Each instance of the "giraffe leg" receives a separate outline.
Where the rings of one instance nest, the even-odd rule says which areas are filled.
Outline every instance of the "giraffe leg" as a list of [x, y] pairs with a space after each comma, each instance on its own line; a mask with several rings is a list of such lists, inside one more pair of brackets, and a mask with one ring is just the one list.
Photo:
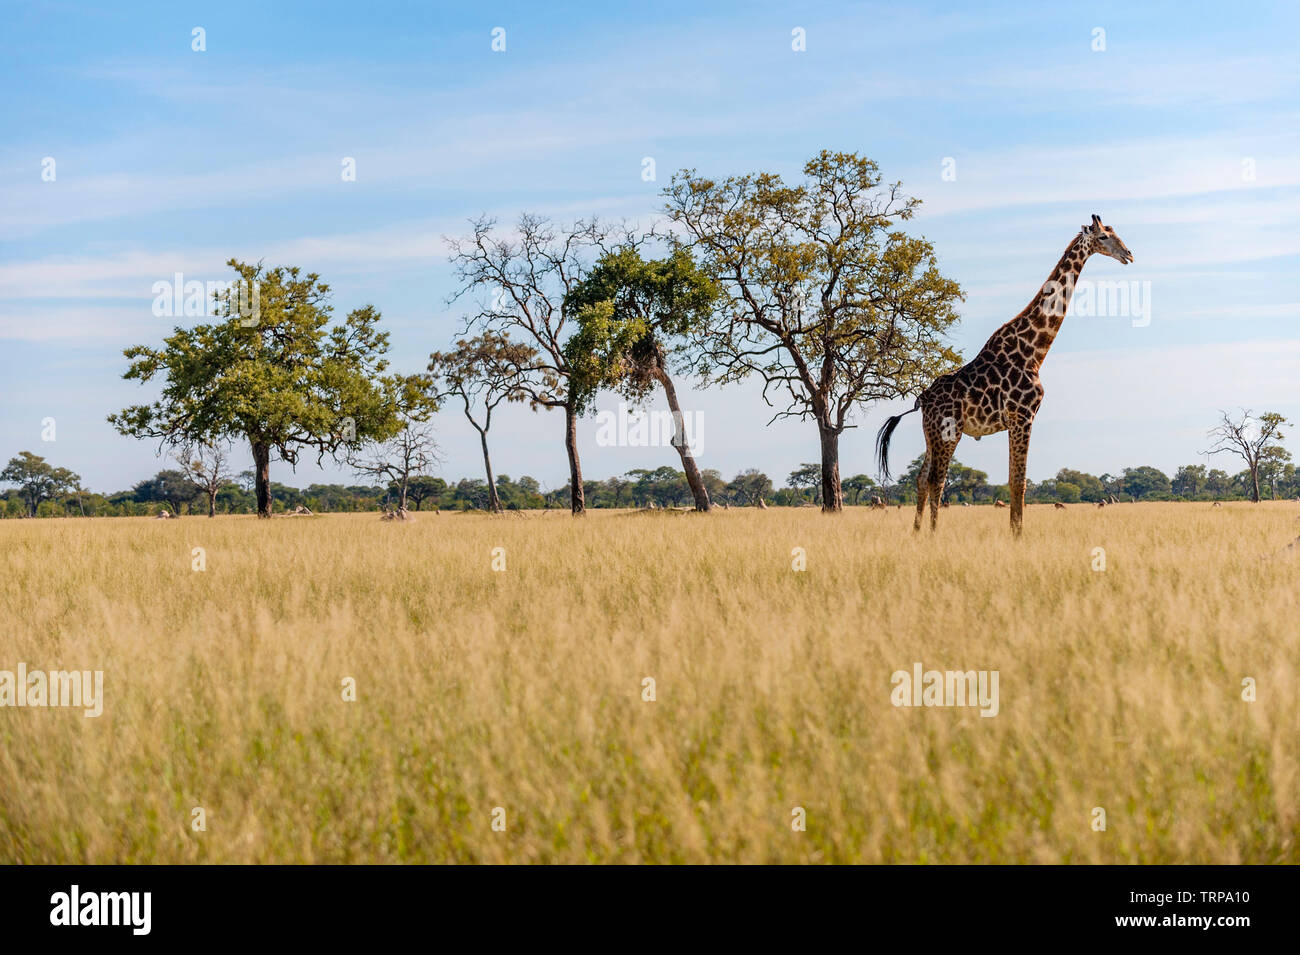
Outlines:
[[928, 493], [929, 477], [930, 453], [927, 446], [926, 458], [917, 476], [917, 509], [914, 522], [914, 532], [920, 532]]
[[929, 486], [931, 517], [931, 532], [937, 530], [937, 521], [948, 470], [957, 445], [957, 439], [949, 441], [940, 441], [930, 457]]
[[1009, 490], [1011, 499], [1010, 506], [1010, 523], [1013, 534], [1018, 536], [1022, 533], [1028, 447], [1032, 421], [1024, 419], [1017, 419], [1008, 430], [1009, 438]]

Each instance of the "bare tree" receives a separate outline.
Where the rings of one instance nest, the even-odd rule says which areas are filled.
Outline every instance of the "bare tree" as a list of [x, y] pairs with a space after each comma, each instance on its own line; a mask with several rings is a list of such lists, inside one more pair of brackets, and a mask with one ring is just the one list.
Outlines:
[[[433, 377], [433, 388], [438, 399], [449, 397], [460, 400], [466, 417], [479, 433], [485, 467], [490, 510], [498, 514], [502, 509], [495, 482], [488, 446], [488, 436], [494, 411], [503, 402], [520, 402], [528, 400], [535, 394], [536, 380], [532, 375], [545, 373], [538, 371], [538, 353], [532, 347], [512, 340], [500, 332], [489, 331], [472, 339], [458, 341], [453, 352], [431, 354], [428, 368]], [[533, 400], [534, 409], [540, 403]]]
[[592, 260], [628, 238], [627, 229], [581, 220], [561, 228], [544, 217], [526, 214], [519, 218], [513, 237], [498, 234], [495, 220], [484, 216], [472, 221], [472, 235], [447, 239], [461, 288], [449, 299], [452, 303], [473, 290], [484, 294], [487, 300], [479, 312], [466, 321], [466, 331], [474, 327], [515, 334], [537, 350], [519, 384], [535, 407], [563, 409], [565, 417], [565, 445], [570, 467], [571, 510], [576, 516], [585, 510], [582, 474], [577, 445], [577, 407], [569, 385], [570, 367], [562, 349], [569, 332], [565, 296], [584, 276]]
[[1253, 419], [1250, 410], [1243, 410], [1240, 420], [1235, 420], [1225, 411], [1221, 411], [1221, 423], [1215, 428], [1208, 432], [1208, 436], [1216, 439], [1215, 444], [1202, 454], [1211, 455], [1224, 452], [1235, 454], [1246, 462], [1251, 477], [1252, 501], [1256, 503], [1260, 502], [1260, 460], [1270, 458], [1269, 449], [1279, 445], [1284, 436], [1280, 429], [1290, 424], [1281, 413], [1269, 412]]
[[206, 494], [208, 501], [208, 518], [215, 518], [215, 499], [221, 488], [234, 480], [230, 462], [230, 445], [228, 441], [191, 441], [182, 445], [174, 457], [185, 476], [198, 491]]
[[372, 441], [349, 451], [346, 462], [357, 474], [387, 479], [398, 488], [398, 514], [406, 512], [408, 491], [413, 478], [426, 474], [429, 468], [439, 460], [438, 447], [433, 435], [431, 423], [426, 420], [427, 416], [405, 414], [402, 430], [395, 436], [385, 441]]

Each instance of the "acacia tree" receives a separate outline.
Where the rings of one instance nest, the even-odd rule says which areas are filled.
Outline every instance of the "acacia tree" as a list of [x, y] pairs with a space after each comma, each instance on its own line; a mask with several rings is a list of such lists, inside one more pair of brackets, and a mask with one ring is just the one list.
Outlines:
[[[370, 305], [351, 311], [342, 324], [329, 327], [332, 309], [328, 303], [329, 289], [314, 272], [301, 276], [298, 268], [265, 268], [230, 260], [239, 282], [214, 298], [218, 321], [174, 330], [160, 349], [134, 345], [123, 353], [133, 362], [123, 377], [144, 383], [163, 377], [162, 396], [152, 404], [131, 406], [107, 418], [123, 435], [158, 439], [161, 447], [238, 437], [248, 441], [254, 461], [253, 473], [258, 517], [270, 518], [272, 510], [269, 465], [272, 454], [295, 467], [302, 449], [316, 450], [318, 462], [357, 441], [388, 438], [400, 428], [397, 410], [408, 381], [400, 376], [385, 375], [388, 334], [377, 329], [381, 314]], [[253, 289], [257, 310], [250, 316], [238, 299], [239, 289]]]
[[1280, 430], [1290, 424], [1282, 414], [1274, 412], [1264, 413], [1254, 420], [1249, 410], [1243, 410], [1240, 419], [1235, 420], [1225, 411], [1221, 411], [1221, 423], [1208, 432], [1208, 436], [1216, 439], [1214, 446], [1201, 453], [1210, 455], [1227, 452], [1237, 455], [1246, 462], [1251, 484], [1251, 500], [1258, 504], [1260, 500], [1260, 473], [1261, 461], [1267, 461], [1273, 456], [1269, 449], [1279, 446], [1284, 436]]
[[852, 492], [852, 502], [854, 506], [858, 505], [862, 493], [877, 488], [876, 482], [869, 475], [859, 474], [842, 481], [842, 489]]
[[957, 319], [953, 305], [963, 297], [959, 285], [940, 273], [931, 243], [902, 233], [899, 225], [912, 217], [920, 201], [902, 194], [900, 182], [885, 186], [875, 163], [855, 154], [824, 151], [804, 165], [805, 182], [788, 186], [779, 175], [764, 173], [713, 181], [687, 169], [678, 173], [665, 191], [666, 211], [723, 289], [725, 301], [699, 341], [699, 370], [724, 384], [757, 373], [764, 381], [763, 398], [772, 407], [774, 393], [785, 403], [771, 420], [787, 417], [815, 420], [821, 445], [821, 504], [826, 511], [843, 510], [839, 465], [839, 439], [856, 404], [917, 393], [959, 362], [959, 356], [941, 340]]
[[166, 505], [172, 515], [176, 517], [180, 516], [182, 506], [194, 500], [199, 491], [184, 470], [165, 469], [158, 472], [151, 478], [138, 482], [133, 488], [133, 498], [139, 502], [159, 502]]
[[579, 327], [566, 343], [565, 354], [570, 370], [570, 387], [578, 413], [586, 412], [601, 387], [613, 388], [635, 402], [642, 402], [657, 383], [662, 389], [676, 425], [671, 444], [678, 453], [698, 511], [710, 511], [709, 494], [690, 448], [678, 396], [669, 368], [670, 353], [687, 353], [691, 331], [705, 327], [718, 295], [717, 285], [695, 265], [688, 251], [677, 247], [663, 260], [645, 261], [634, 246], [628, 245], [602, 257], [587, 277], [567, 293], [565, 306]]
[[758, 506], [763, 504], [764, 498], [772, 493], [773, 487], [771, 479], [765, 474], [752, 468], [740, 472], [728, 486], [728, 490], [743, 504]]
[[[460, 399], [466, 418], [479, 433], [486, 474], [489, 509], [496, 514], [502, 510], [493, 473], [488, 444], [488, 436], [494, 411], [503, 402], [520, 402], [533, 399], [535, 379], [530, 376], [546, 373], [538, 370], [539, 356], [531, 346], [513, 341], [499, 332], [489, 331], [470, 339], [458, 340], [454, 351], [431, 353], [428, 369], [432, 375], [434, 393], [438, 399], [447, 398]], [[541, 403], [533, 400], [534, 410]]]
[[181, 448], [175, 458], [185, 476], [196, 490], [207, 495], [209, 519], [215, 517], [215, 500], [221, 488], [231, 482], [232, 476], [229, 457], [230, 447], [228, 441], [191, 441]]
[[589, 220], [561, 227], [540, 216], [525, 214], [520, 217], [513, 235], [500, 235], [495, 220], [484, 216], [472, 222], [469, 237], [449, 238], [452, 263], [462, 287], [450, 298], [451, 303], [473, 291], [486, 297], [482, 310], [466, 321], [466, 331], [475, 328], [509, 334], [537, 349], [529, 368], [520, 375], [521, 385], [535, 407], [563, 409], [565, 421], [565, 447], [569, 462], [571, 510], [577, 516], [586, 509], [577, 440], [577, 403], [569, 385], [570, 367], [564, 353], [564, 343], [571, 330], [565, 296], [583, 277], [590, 260], [607, 251], [614, 244], [627, 239], [626, 230]]
[[61, 493], [80, 490], [80, 477], [69, 469], [51, 466], [43, 457], [24, 451], [11, 459], [0, 473], [0, 482], [12, 483], [18, 485], [20, 495], [27, 506], [29, 516], [35, 517], [40, 503]]
[[437, 500], [447, 489], [447, 483], [444, 479], [420, 475], [416, 475], [409, 481], [407, 489], [407, 496], [409, 500], [414, 501], [416, 511], [421, 511], [424, 500], [429, 499]]
[[809, 463], [805, 462], [797, 469], [791, 472], [787, 480], [788, 486], [802, 492], [805, 488], [813, 490], [814, 503], [821, 504], [823, 500], [822, 495], [824, 491], [822, 465], [817, 463]]

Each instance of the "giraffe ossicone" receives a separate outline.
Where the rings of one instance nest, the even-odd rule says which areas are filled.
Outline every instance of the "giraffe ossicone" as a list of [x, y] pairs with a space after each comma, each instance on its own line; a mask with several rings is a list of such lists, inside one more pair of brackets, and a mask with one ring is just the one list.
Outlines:
[[976, 438], [1007, 430], [1009, 438], [1010, 525], [1016, 535], [1022, 530], [1027, 455], [1031, 426], [1045, 393], [1038, 372], [1063, 322], [1080, 273], [1091, 254], [1100, 253], [1127, 265], [1134, 257], [1117, 234], [1094, 213], [1091, 223], [1081, 227], [1036, 295], [1020, 313], [997, 329], [974, 359], [956, 371], [939, 376], [918, 398], [912, 410], [889, 418], [877, 435], [876, 449], [879, 470], [884, 481], [889, 479], [888, 448], [894, 431], [903, 416], [920, 409], [927, 452], [917, 480], [917, 509], [913, 530], [920, 530], [927, 499], [931, 506], [931, 531], [935, 530], [947, 473], [957, 444], [963, 434]]

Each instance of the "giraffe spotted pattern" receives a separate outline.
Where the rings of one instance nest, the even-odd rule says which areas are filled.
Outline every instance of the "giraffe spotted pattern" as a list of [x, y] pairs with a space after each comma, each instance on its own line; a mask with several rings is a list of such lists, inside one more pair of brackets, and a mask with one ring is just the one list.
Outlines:
[[[994, 332], [974, 359], [956, 371], [938, 377], [919, 397], [912, 411], [920, 409], [927, 452], [917, 482], [917, 509], [913, 530], [920, 530], [927, 499], [931, 508], [930, 530], [935, 530], [948, 469], [961, 436], [981, 437], [1007, 430], [1009, 437], [1010, 524], [1014, 534], [1022, 530], [1027, 455], [1032, 424], [1045, 394], [1038, 372], [1062, 324], [1075, 285], [1087, 259], [1098, 252], [1127, 265], [1134, 258], [1111, 228], [1095, 215], [1068, 246], [1046, 282], [1024, 310]], [[888, 480], [888, 444], [902, 414], [889, 419], [878, 434], [877, 448], [881, 473]]]

